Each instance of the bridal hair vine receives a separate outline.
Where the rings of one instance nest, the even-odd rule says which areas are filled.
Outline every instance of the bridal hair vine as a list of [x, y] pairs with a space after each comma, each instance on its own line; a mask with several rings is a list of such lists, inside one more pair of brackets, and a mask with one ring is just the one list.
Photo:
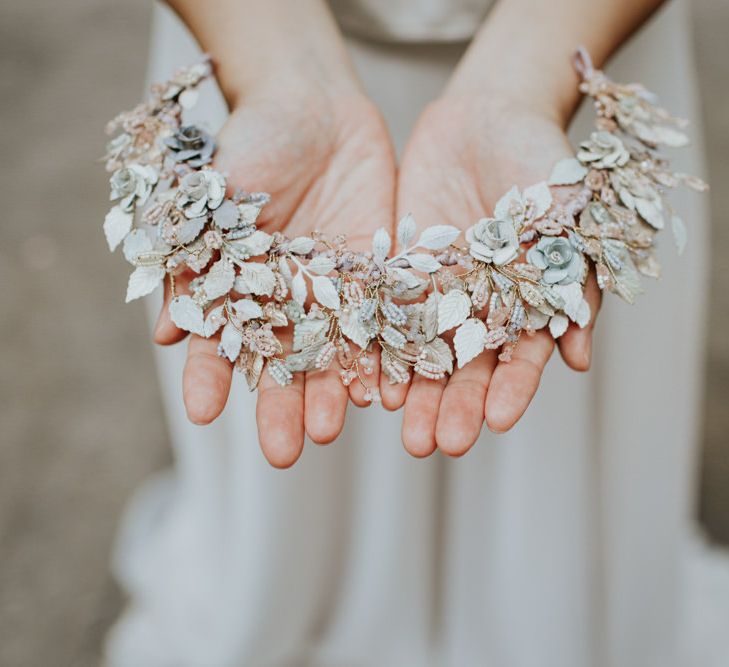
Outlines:
[[[382, 370], [393, 384], [409, 382], [411, 371], [435, 380], [453, 372], [454, 360], [460, 368], [486, 349], [499, 350], [499, 360], [508, 361], [521, 336], [546, 327], [555, 340], [573, 323], [584, 328], [592, 315], [583, 290], [591, 265], [601, 289], [614, 292], [631, 304], [641, 291], [641, 276], [658, 277], [660, 268], [654, 254], [656, 233], [670, 224], [680, 253], [686, 241], [685, 227], [663, 195], [681, 184], [703, 192], [707, 186], [696, 177], [672, 172], [658, 148], [685, 146], [684, 121], [671, 117], [641, 84], [617, 85], [593, 67], [586, 51], [579, 49], [573, 61], [581, 78], [580, 91], [593, 98], [596, 114], [595, 129], [573, 157], [557, 161], [548, 180], [520, 190], [514, 186], [495, 204], [492, 215], [478, 220], [459, 242], [460, 229], [443, 223], [418, 232], [411, 214], [399, 221], [394, 239], [385, 227], [374, 234], [370, 253], [349, 250], [344, 237], [327, 238], [319, 233], [293, 238], [256, 228], [256, 220], [270, 198], [267, 194], [238, 190], [228, 197], [226, 176], [213, 168], [216, 141], [199, 127], [183, 124], [183, 110], [195, 103], [198, 85], [213, 73], [208, 61], [178, 71], [169, 82], [152, 87], [150, 100], [110, 122], [108, 133], [121, 132], [109, 143], [106, 158], [114, 204], [103, 227], [111, 250], [122, 244], [125, 258], [135, 267], [129, 279], [126, 302], [151, 294], [167, 277], [171, 294], [169, 314], [176, 327], [205, 338], [220, 334], [219, 353], [243, 373], [251, 390], [257, 386], [264, 368], [281, 386], [292, 382], [293, 373], [327, 368], [337, 362], [344, 383], [362, 382], [368, 400], [378, 400], [377, 389], [366, 384], [373, 367], [367, 351], [379, 344]], [[186, 295], [177, 291], [174, 277], [187, 269], [195, 273]], [[293, 325], [293, 349], [285, 351], [276, 330]]]

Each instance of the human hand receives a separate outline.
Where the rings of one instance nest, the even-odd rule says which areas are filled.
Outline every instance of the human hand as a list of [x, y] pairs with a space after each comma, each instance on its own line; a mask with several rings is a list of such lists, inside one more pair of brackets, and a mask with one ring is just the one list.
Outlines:
[[[574, 155], [559, 120], [554, 116], [505, 97], [447, 94], [427, 108], [420, 119], [403, 156], [396, 207], [399, 214], [412, 210], [419, 225], [451, 224], [465, 229], [492, 212], [495, 203], [513, 184], [522, 188], [546, 179], [557, 160]], [[530, 337], [522, 337], [509, 362], [499, 361], [496, 351], [488, 350], [449, 377], [437, 382], [415, 375], [407, 392], [401, 390], [395, 401], [386, 391], [384, 377], [382, 383], [383, 405], [396, 410], [404, 403], [402, 438], [406, 449], [415, 456], [428, 456], [438, 447], [445, 453], [456, 456], [464, 454], [475, 442], [485, 421], [492, 431], [503, 432], [511, 428], [523, 414], [536, 391], [555, 344], [548, 331], [540, 330]], [[590, 364], [592, 327], [600, 302], [600, 292], [592, 273], [588, 279], [585, 295], [591, 309], [591, 323], [582, 330], [573, 324], [559, 340], [560, 353], [568, 366], [579, 371], [587, 370]]]
[[[311, 81], [283, 83], [278, 79], [276, 91], [260, 90], [250, 91], [243, 104], [234, 109], [219, 136], [215, 168], [227, 175], [229, 186], [268, 192], [272, 197], [256, 224], [267, 232], [280, 231], [292, 238], [320, 231], [331, 237], [345, 233], [352, 249], [368, 250], [375, 229], [393, 225], [396, 160], [380, 113], [355, 86], [321, 87]], [[265, 372], [258, 387], [257, 420], [260, 445], [267, 459], [278, 468], [293, 464], [302, 451], [305, 433], [315, 442], [323, 444], [335, 439], [343, 427], [348, 398], [361, 407], [370, 404], [360, 381], [344, 387], [335, 362], [328, 370], [297, 373], [292, 384], [282, 388]], [[222, 412], [231, 387], [232, 367], [228, 360], [217, 355], [219, 336], [208, 339], [191, 334], [183, 380], [183, 395], [189, 418], [196, 424], [209, 424]], [[177, 342], [188, 334], [174, 326], [168, 314], [169, 288], [155, 332], [155, 342], [165, 345]], [[374, 358], [370, 382], [375, 388], [379, 381], [379, 367]], [[283, 345], [291, 342], [292, 330], [276, 331]], [[176, 280], [182, 290], [195, 274], [190, 272]]]

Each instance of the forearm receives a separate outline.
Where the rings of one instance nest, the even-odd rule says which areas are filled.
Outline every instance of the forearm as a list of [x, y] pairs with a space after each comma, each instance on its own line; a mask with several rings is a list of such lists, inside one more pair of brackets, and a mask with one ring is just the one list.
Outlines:
[[324, 0], [183, 0], [166, 0], [187, 25], [203, 49], [212, 56], [216, 67], [216, 75], [228, 104], [233, 106], [245, 92], [253, 90], [262, 85], [292, 86], [292, 82], [314, 79], [330, 90], [356, 88], [355, 77], [338, 29]]
[[662, 4], [661, 0], [516, 0], [500, 0], [489, 15], [460, 64], [447, 90], [452, 93], [484, 92], [491, 95], [501, 93], [523, 103], [538, 107], [564, 125], [568, 123], [578, 103], [577, 76], [572, 65], [571, 58], [577, 46], [584, 45], [598, 67]]

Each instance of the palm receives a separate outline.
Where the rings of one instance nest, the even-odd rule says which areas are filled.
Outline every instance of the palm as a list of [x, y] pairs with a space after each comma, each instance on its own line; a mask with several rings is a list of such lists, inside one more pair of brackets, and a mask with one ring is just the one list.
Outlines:
[[[362, 249], [377, 228], [394, 224], [395, 165], [393, 151], [379, 112], [363, 97], [356, 95], [340, 98], [335, 104], [292, 99], [286, 104], [261, 100], [250, 102], [233, 113], [219, 135], [216, 168], [227, 174], [229, 186], [268, 192], [273, 197], [259, 219], [259, 226], [270, 231], [283, 231], [289, 238], [319, 231], [331, 236], [346, 234], [352, 247]], [[293, 464], [302, 450], [305, 432], [317, 443], [331, 442], [342, 429], [349, 397], [358, 405], [367, 405], [364, 386], [354, 382], [348, 390], [340, 380], [337, 367], [326, 371], [298, 374], [291, 386], [282, 388], [264, 373], [259, 386], [257, 417], [260, 444], [267, 458], [276, 466], [284, 467]], [[183, 381], [183, 391], [189, 416], [195, 423], [209, 423], [223, 411], [230, 388], [232, 370], [229, 363], [216, 355], [217, 340], [192, 336]], [[164, 312], [155, 339], [164, 344], [178, 341], [184, 334], [175, 329]], [[284, 331], [279, 336], [285, 346], [292, 332]], [[371, 383], [377, 382], [379, 370], [376, 364]]]
[[[489, 100], [479, 109], [472, 98], [464, 101], [444, 99], [429, 107], [420, 119], [404, 155], [398, 193], [398, 210], [412, 210], [420, 225], [451, 224], [465, 229], [492, 212], [494, 203], [513, 185], [524, 187], [545, 179], [556, 161], [572, 153], [563, 131], [556, 124], [537, 114], [500, 109], [497, 103]], [[519, 343], [510, 363], [499, 362], [495, 352], [487, 351], [464, 368], [457, 370], [448, 381], [435, 382], [416, 377], [405, 400], [403, 438], [408, 451], [420, 456], [429, 454], [438, 446], [448, 454], [459, 455], [467, 451], [477, 438], [485, 419], [492, 430], [505, 431], [520, 418], [536, 390], [543, 369], [555, 345], [546, 332], [539, 333]], [[576, 370], [585, 370], [588, 361], [584, 334], [578, 330], [569, 332], [561, 346], [566, 362]]]

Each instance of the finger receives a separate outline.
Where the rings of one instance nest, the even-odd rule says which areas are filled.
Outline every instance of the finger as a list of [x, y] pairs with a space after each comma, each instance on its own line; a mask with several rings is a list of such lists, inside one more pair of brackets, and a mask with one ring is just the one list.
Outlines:
[[402, 428], [402, 440], [406, 450], [415, 457], [423, 457], [431, 455], [436, 447], [435, 431], [439, 405], [447, 379], [432, 380], [416, 374], [413, 379], [405, 401]]
[[327, 444], [333, 441], [340, 433], [344, 425], [346, 410], [349, 398], [349, 392], [342, 382], [340, 375], [340, 366], [333, 362], [328, 369], [317, 371], [310, 371], [306, 373], [304, 387], [304, 420], [306, 432], [312, 441], [318, 444]]
[[287, 468], [294, 464], [302, 452], [304, 443], [304, 390], [305, 382], [303, 374], [295, 372], [292, 384], [284, 387], [280, 386], [265, 370], [259, 382], [256, 416], [260, 446], [265, 457], [275, 468]]
[[189, 420], [198, 425], [208, 424], [219, 416], [226, 404], [232, 380], [232, 366], [228, 361], [217, 354], [218, 339], [208, 339], [192, 334], [189, 343], [186, 362], [183, 374], [183, 398]]
[[[169, 306], [172, 296], [169, 281], [164, 281], [164, 294], [163, 303], [155, 327], [153, 336], [154, 342], [160, 345], [170, 345], [178, 342], [185, 338], [189, 333], [177, 327], [172, 321], [169, 312]], [[190, 279], [189, 275], [183, 274], [175, 279], [178, 287], [186, 292]]]
[[592, 353], [592, 340], [595, 321], [602, 302], [602, 293], [598, 286], [594, 270], [593, 268], [588, 277], [585, 287], [584, 297], [590, 308], [590, 321], [583, 329], [571, 322], [566, 332], [559, 338], [558, 343], [561, 355], [567, 365], [575, 371], [586, 371], [590, 368]]
[[545, 366], [554, 348], [554, 340], [546, 331], [542, 330], [530, 337], [523, 336], [513, 352], [511, 361], [498, 363], [494, 371], [487, 393], [485, 407], [485, 416], [488, 427], [494, 432], [502, 433], [512, 428], [524, 413], [536, 392]]
[[[391, 411], [399, 410], [404, 405], [410, 385], [410, 380], [403, 383], [391, 383], [385, 372], [381, 370], [380, 375], [380, 391], [381, 401], [384, 408]], [[388, 353], [380, 351], [381, 356]]]
[[353, 379], [349, 386], [349, 395], [353, 403], [359, 407], [369, 407], [372, 403], [375, 392], [379, 393], [380, 363], [380, 349], [376, 345], [373, 350], [367, 352], [363, 355], [359, 357], [358, 366], [358, 376]]
[[492, 376], [497, 363], [497, 353], [490, 350], [483, 353], [462, 368], [457, 369], [449, 379], [442, 396], [436, 427], [436, 441], [441, 451], [450, 456], [461, 456], [471, 448], [480, 434], [484, 419], [486, 394]]

